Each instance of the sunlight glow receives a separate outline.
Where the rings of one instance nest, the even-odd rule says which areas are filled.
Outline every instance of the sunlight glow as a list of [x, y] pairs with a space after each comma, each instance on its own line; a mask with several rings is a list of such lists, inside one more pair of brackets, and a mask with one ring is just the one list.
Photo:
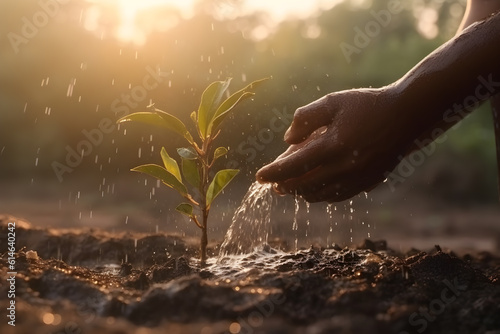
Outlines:
[[139, 1], [135, 0], [86, 0], [93, 5], [86, 11], [85, 29], [96, 32], [100, 30], [102, 34], [108, 22], [112, 21], [114, 25], [113, 30], [111, 34], [123, 42], [130, 42], [140, 45], [144, 44], [148, 34], [154, 31], [164, 31], [176, 25], [178, 22], [179, 17], [187, 18], [192, 17], [195, 0], [143, 0]]
[[[123, 42], [127, 43], [131, 42], [137, 45], [143, 45], [146, 41], [149, 34], [154, 31], [165, 31], [177, 25], [180, 19], [188, 19], [194, 15], [196, 5], [200, 3], [198, 0], [87, 0], [91, 5], [85, 12], [84, 26], [87, 30], [95, 32], [98, 36], [107, 36], [111, 35]], [[244, 1], [222, 1], [214, 5], [214, 15], [216, 19], [232, 20], [242, 16], [254, 13], [263, 13], [268, 17], [266, 26], [262, 26], [255, 33], [257, 39], [265, 38], [271, 29], [280, 22], [288, 18], [303, 19], [313, 18], [319, 10], [326, 10], [343, 1], [338, 0], [293, 1], [285, 0], [248, 0]], [[308, 32], [313, 37], [319, 33], [314, 29]]]
[[301, 1], [279, 0], [275, 0], [271, 1], [267, 0], [254, 0], [248, 1], [249, 0], [242, 2], [242, 13], [244, 14], [256, 12], [266, 12], [274, 21], [279, 22], [289, 18], [306, 19], [311, 18], [319, 10], [326, 10], [343, 1], [344, 0], [331, 0]]
[[432, 7], [428, 7], [421, 3], [416, 3], [413, 7], [413, 13], [418, 21], [417, 25], [417, 29], [421, 35], [428, 39], [433, 39], [438, 35], [439, 31], [437, 24], [439, 18], [437, 9]]

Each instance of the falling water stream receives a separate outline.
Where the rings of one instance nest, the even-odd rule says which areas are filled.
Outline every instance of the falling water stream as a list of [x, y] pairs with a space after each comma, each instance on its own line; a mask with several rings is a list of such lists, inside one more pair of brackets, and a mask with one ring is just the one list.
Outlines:
[[227, 232], [223, 243], [220, 250], [220, 257], [230, 255], [234, 255], [250, 253], [260, 246], [267, 243], [269, 232], [269, 228], [271, 217], [271, 210], [273, 199], [271, 185], [267, 184], [263, 185], [255, 181], [250, 187], [233, 217], [231, 225]]
[[[219, 262], [223, 257], [260, 252], [268, 246], [268, 239], [271, 228], [271, 218], [272, 206], [274, 198], [272, 188], [270, 184], [263, 185], [255, 181], [249, 188], [240, 205], [235, 212], [233, 216], [232, 221], [221, 247], [219, 255]], [[301, 219], [299, 213], [302, 201], [300, 196], [295, 196], [292, 223], [291, 229], [294, 237], [294, 250], [298, 252], [299, 228], [299, 222]], [[326, 242], [329, 247], [333, 239], [332, 232], [338, 224], [337, 217], [333, 212], [337, 210], [337, 207], [332, 208], [330, 203], [326, 208], [327, 218], [329, 221], [329, 232]], [[354, 208], [352, 199], [345, 208], [342, 218], [349, 223], [349, 239], [352, 244], [353, 240]], [[306, 214], [304, 231], [306, 238], [310, 229], [310, 203], [305, 202]], [[364, 220], [361, 225], [365, 225]]]

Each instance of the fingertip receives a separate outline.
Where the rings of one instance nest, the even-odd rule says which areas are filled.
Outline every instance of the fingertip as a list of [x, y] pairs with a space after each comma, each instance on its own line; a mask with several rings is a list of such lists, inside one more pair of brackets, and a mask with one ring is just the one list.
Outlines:
[[307, 137], [302, 134], [298, 133], [299, 132], [292, 128], [294, 127], [290, 127], [286, 132], [284, 136], [284, 141], [290, 145], [298, 144], [304, 141], [306, 138]]
[[263, 167], [256, 172], [256, 180], [261, 184], [273, 182], [272, 177], [272, 169], [268, 166], [270, 165], [267, 165]]
[[288, 143], [289, 140], [291, 135], [290, 132], [291, 134], [291, 127], [289, 127], [286, 131], [284, 135], [284, 141]]
[[271, 188], [274, 192], [276, 194], [282, 197], [286, 196], [293, 193], [286, 189], [286, 188], [283, 182], [274, 182], [273, 184], [272, 182]]
[[256, 175], [256, 181], [261, 184], [265, 184], [270, 182], [263, 177], [259, 175]]
[[263, 176], [262, 175], [261, 170], [263, 169], [261, 169], [256, 172], [255, 177], [256, 181], [262, 184], [267, 182]]

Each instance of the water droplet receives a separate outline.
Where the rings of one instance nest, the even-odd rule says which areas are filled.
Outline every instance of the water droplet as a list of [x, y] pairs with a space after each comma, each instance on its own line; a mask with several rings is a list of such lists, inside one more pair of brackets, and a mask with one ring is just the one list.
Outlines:
[[295, 193], [294, 200], [294, 217], [293, 221], [292, 230], [297, 231], [298, 229], [298, 223], [297, 218], [300, 207], [299, 202], [299, 198]]
[[74, 87], [76, 84], [76, 78], [72, 78], [70, 81], [70, 82], [68, 86], [67, 93], [67, 97], [71, 97], [73, 94]]

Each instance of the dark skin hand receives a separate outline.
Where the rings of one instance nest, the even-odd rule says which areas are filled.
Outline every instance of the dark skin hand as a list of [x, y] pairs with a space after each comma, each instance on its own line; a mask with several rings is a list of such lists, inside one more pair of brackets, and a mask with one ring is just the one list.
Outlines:
[[[442, 133], [465, 117], [470, 110], [471, 97], [475, 97], [475, 101], [484, 102], [500, 91], [500, 14], [496, 13], [483, 21], [473, 24], [420, 62], [402, 78], [389, 86], [376, 89], [354, 89], [329, 94], [297, 110], [292, 123], [285, 135], [285, 141], [291, 146], [273, 162], [257, 172], [257, 180], [262, 183], [273, 182], [277, 192], [300, 195], [309, 202], [335, 202], [345, 200], [363, 191], [369, 191], [385, 180], [388, 174], [397, 166], [401, 157], [419, 148], [416, 141], [435, 138], [436, 131]], [[471, 15], [480, 16], [485, 13], [469, 3], [469, 16], [464, 19], [462, 27], [468, 26]], [[500, 1], [475, 0], [489, 4], [495, 4], [500, 8]]]

